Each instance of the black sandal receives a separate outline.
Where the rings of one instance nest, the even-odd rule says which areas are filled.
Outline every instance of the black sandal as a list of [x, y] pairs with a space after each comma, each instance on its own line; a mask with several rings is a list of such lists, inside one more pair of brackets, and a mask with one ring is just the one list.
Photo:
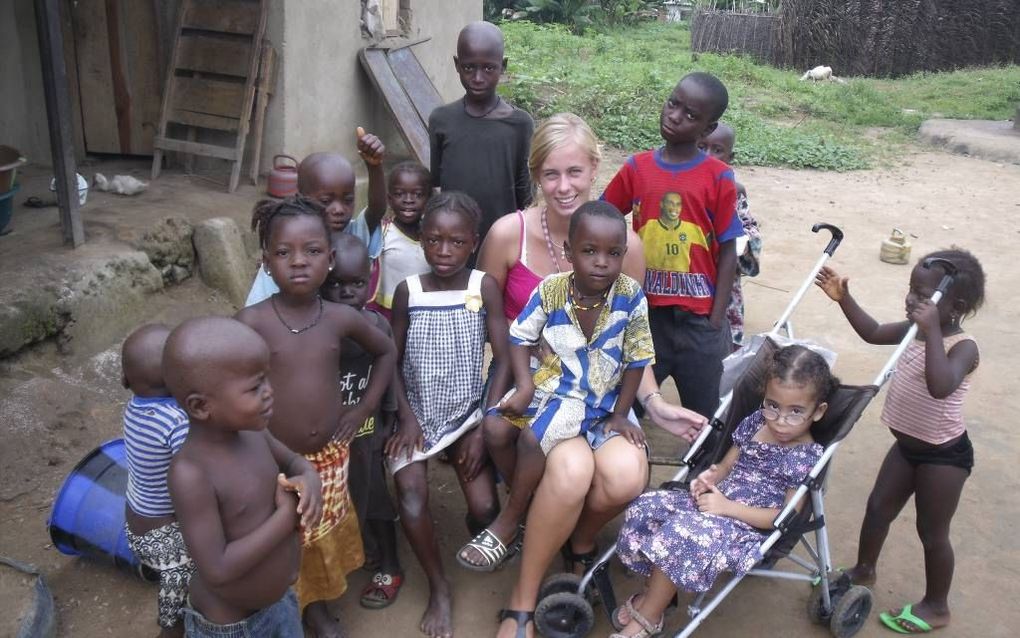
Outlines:
[[498, 612], [498, 622], [501, 623], [507, 619], [513, 619], [517, 625], [517, 630], [515, 634], [515, 638], [526, 638], [526, 626], [529, 622], [534, 623], [534, 611], [526, 611], [503, 609]]
[[596, 563], [601, 554], [597, 545], [587, 552], [581, 553], [576, 553], [573, 551], [571, 541], [568, 539], [561, 549], [561, 554], [564, 561], [564, 572], [573, 573], [578, 563], [583, 565], [585, 573]]

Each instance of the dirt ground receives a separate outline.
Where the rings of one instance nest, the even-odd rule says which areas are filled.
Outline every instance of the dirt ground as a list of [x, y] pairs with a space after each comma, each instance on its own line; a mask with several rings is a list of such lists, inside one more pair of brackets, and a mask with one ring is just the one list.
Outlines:
[[[1011, 592], [1020, 573], [1020, 545], [1013, 530], [1020, 524], [1016, 462], [1020, 441], [1004, 415], [1020, 413], [1016, 374], [1004, 355], [1017, 344], [1017, 309], [1007, 301], [1020, 286], [1020, 271], [1012, 255], [1020, 233], [1008, 220], [1020, 217], [1020, 167], [918, 150], [894, 168], [842, 174], [743, 167], [737, 174], [748, 190], [753, 213], [762, 221], [765, 241], [762, 275], [745, 283], [749, 332], [766, 332], [815, 261], [828, 238], [811, 234], [810, 225], [819, 220], [839, 225], [847, 235], [831, 265], [849, 274], [854, 295], [880, 319], [900, 319], [910, 267], [884, 264], [877, 259], [881, 240], [896, 226], [911, 235], [914, 259], [931, 250], [955, 244], [974, 250], [988, 274], [987, 304], [965, 327], [977, 336], [983, 355], [967, 405], [969, 429], [976, 449], [976, 467], [963, 496], [953, 529], [958, 566], [951, 600], [955, 620], [941, 636], [1014, 636], [1020, 619]], [[62, 637], [138, 636], [154, 634], [155, 587], [102, 564], [61, 555], [51, 546], [45, 523], [55, 491], [76, 462], [99, 443], [119, 435], [121, 407], [127, 396], [119, 384], [119, 342], [67, 357], [50, 342], [0, 363], [0, 554], [38, 565], [45, 574], [56, 601]], [[453, 552], [464, 541], [463, 506], [452, 472], [441, 465], [433, 469], [434, 514], [439, 521], [440, 541], [454, 587], [457, 636], [485, 636], [494, 633], [496, 611], [502, 606], [516, 573], [516, 563], [491, 576], [466, 572], [456, 565]], [[866, 497], [891, 437], [878, 423], [881, 395], [865, 414], [839, 453], [825, 502], [835, 565], [851, 565]], [[828, 635], [808, 621], [804, 609], [810, 588], [797, 582], [749, 579], [705, 622], [698, 635]], [[870, 383], [891, 350], [860, 343], [833, 304], [812, 289], [794, 317], [796, 331], [841, 353], [836, 372], [848, 383]], [[876, 610], [859, 636], [889, 636], [877, 620], [877, 611], [919, 599], [924, 587], [921, 553], [910, 505], [891, 530], [875, 591]], [[362, 571], [351, 575], [351, 593], [337, 606], [353, 636], [414, 636], [427, 593], [422, 575], [405, 543], [401, 549], [409, 580], [396, 603], [383, 612], [358, 607], [356, 594], [370, 576]], [[257, 194], [250, 186], [228, 197], [214, 184], [191, 181], [171, 173], [131, 206], [145, 208], [145, 197], [153, 198], [153, 209], [202, 217], [227, 213], [243, 220]], [[173, 323], [197, 314], [233, 312], [223, 299], [194, 279], [151, 298], [149, 318]], [[101, 219], [103, 233], [116, 234], [116, 203], [111, 196], [97, 196], [86, 210], [86, 225]], [[22, 244], [33, 233], [56, 233], [54, 208], [27, 223], [15, 213]], [[624, 156], [611, 153], [599, 184], [604, 185]], [[639, 585], [618, 573], [615, 579], [620, 595]], [[657, 455], [677, 445], [656, 435]], [[653, 484], [668, 478], [670, 468], [654, 468]], [[594, 635], [607, 635], [608, 625], [598, 609], [599, 623]], [[16, 603], [0, 593], [5, 616]], [[612, 543], [614, 526], [603, 533], [603, 543]], [[0, 253], [8, 251], [11, 238], [0, 239]], [[678, 627], [683, 614], [675, 614], [669, 628]]]

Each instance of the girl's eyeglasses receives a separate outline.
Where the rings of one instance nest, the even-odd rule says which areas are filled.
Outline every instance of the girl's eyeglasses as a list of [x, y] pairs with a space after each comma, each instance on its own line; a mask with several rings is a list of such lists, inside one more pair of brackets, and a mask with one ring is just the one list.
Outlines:
[[808, 415], [804, 413], [790, 413], [784, 414], [776, 407], [767, 405], [764, 401], [760, 407], [765, 418], [771, 421], [781, 420], [788, 425], [795, 427], [803, 424], [807, 420]]

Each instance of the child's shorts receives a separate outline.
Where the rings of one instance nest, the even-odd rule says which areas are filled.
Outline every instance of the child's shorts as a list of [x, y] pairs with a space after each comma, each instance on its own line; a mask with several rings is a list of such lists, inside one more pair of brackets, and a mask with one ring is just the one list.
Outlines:
[[189, 607], [184, 608], [186, 636], [190, 638], [303, 638], [304, 634], [296, 594], [289, 588], [284, 597], [274, 604], [255, 613], [241, 621], [225, 625], [221, 625], [210, 622], [199, 612]]
[[194, 569], [194, 565], [189, 555], [179, 528], [179, 523], [174, 522], [167, 525], [157, 528], [139, 536], [132, 533], [125, 523], [125, 530], [130, 548], [142, 564], [159, 572], [158, 613], [158, 623], [160, 627], [169, 628], [175, 627], [181, 620], [182, 610], [186, 602], [189, 582]]
[[973, 447], [968, 435], [965, 431], [954, 444], [942, 447], [935, 447], [925, 450], [911, 450], [899, 443], [896, 443], [901, 454], [910, 465], [915, 468], [920, 465], [926, 464], [931, 465], [947, 465], [961, 468], [970, 474], [974, 464], [974, 458]]

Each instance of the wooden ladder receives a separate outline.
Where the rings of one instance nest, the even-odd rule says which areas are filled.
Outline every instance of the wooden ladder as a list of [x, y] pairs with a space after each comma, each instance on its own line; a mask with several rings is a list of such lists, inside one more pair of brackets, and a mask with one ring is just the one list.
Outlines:
[[[154, 142], [152, 179], [159, 177], [165, 150], [185, 153], [185, 171], [192, 172], [194, 155], [218, 158], [232, 162], [228, 191], [233, 192], [238, 185], [249, 124], [252, 112], [266, 20], [266, 0], [181, 0], [173, 50], [168, 70], [158, 129]], [[199, 129], [233, 133], [237, 136], [232, 146], [196, 141]]]

